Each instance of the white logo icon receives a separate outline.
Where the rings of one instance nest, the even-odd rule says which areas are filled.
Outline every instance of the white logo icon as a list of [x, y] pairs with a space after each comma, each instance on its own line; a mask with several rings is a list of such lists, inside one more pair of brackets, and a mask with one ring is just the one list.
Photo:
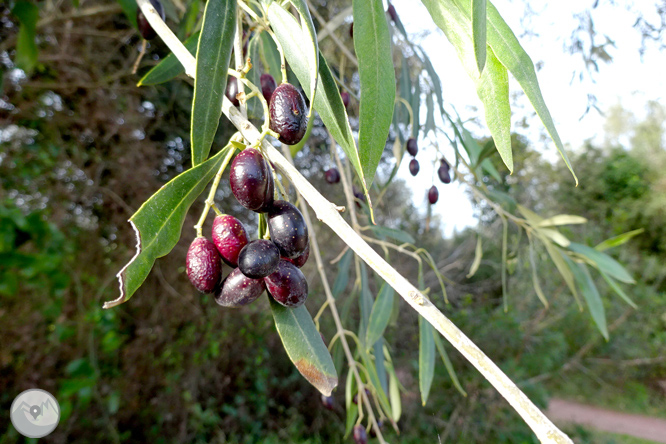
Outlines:
[[60, 410], [58, 402], [49, 392], [39, 389], [30, 389], [23, 392], [16, 397], [11, 406], [10, 413], [11, 422], [17, 431], [24, 436], [31, 438], [41, 438], [51, 433], [57, 427], [60, 417]]

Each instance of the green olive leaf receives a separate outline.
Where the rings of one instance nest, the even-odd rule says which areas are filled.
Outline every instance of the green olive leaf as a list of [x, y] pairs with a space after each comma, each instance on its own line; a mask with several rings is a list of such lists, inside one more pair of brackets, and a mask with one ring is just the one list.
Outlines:
[[12, 13], [21, 21], [16, 43], [16, 52], [14, 62], [18, 68], [22, 69], [29, 77], [38, 62], [38, 50], [35, 39], [36, 27], [39, 16], [39, 8], [31, 2], [22, 0], [17, 2], [12, 9]]
[[474, 52], [479, 72], [483, 72], [486, 61], [486, 35], [487, 31], [486, 0], [472, 0], [472, 23], [474, 42]]
[[[310, 68], [310, 93], [308, 96], [312, 104], [316, 95], [316, 89], [318, 81], [318, 74], [319, 54], [318, 41], [313, 22], [307, 4], [306, 0], [290, 0], [291, 3], [301, 16], [301, 26], [303, 34], [307, 34], [308, 38], [303, 43], [307, 48], [302, 48], [309, 60], [308, 64]], [[308, 118], [311, 118], [312, 106], [309, 111]]]

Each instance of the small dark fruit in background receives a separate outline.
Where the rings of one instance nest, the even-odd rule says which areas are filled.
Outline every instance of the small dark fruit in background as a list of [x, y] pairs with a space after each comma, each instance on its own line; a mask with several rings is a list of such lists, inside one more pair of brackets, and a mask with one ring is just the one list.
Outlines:
[[288, 83], [283, 83], [276, 88], [272, 95], [269, 108], [270, 120], [270, 129], [279, 134], [279, 140], [288, 145], [293, 145], [301, 141], [306, 132], [308, 120], [307, 116], [308, 110], [303, 95], [292, 85]]
[[418, 152], [418, 146], [417, 142], [415, 138], [410, 138], [407, 140], [406, 147], [407, 150], [411, 156], [416, 156]]
[[[358, 397], [358, 393], [354, 395], [353, 400], [352, 398], [353, 403], [358, 405], [358, 401], [359, 401]], [[364, 390], [367, 397], [370, 398], [371, 394], [369, 390], [366, 387]]]
[[[142, 37], [146, 40], [150, 40], [154, 39], [157, 35], [143, 13], [140, 8], [137, 8], [137, 23], [138, 29]], [[165, 12], [161, 3], [159, 0], [149, 0], [164, 22], [165, 18]]]
[[309, 242], [308, 245], [305, 250], [305, 251], [295, 258], [282, 258], [292, 263], [298, 267], [298, 268], [302, 268], [302, 267], [307, 261], [309, 257], [310, 251]]
[[238, 267], [244, 275], [250, 278], [257, 279], [264, 278], [275, 271], [280, 260], [279, 250], [273, 242], [263, 239], [259, 239], [251, 242], [242, 249], [238, 258]]
[[308, 233], [307, 226], [301, 212], [294, 205], [285, 201], [279, 200], [274, 202], [267, 212], [267, 223], [272, 241], [276, 244], [280, 251], [280, 255], [286, 258], [296, 258], [304, 252], [308, 246]]
[[325, 173], [325, 180], [330, 184], [335, 184], [340, 182], [340, 174], [337, 168], [333, 167], [331, 168], [326, 170]]
[[367, 444], [368, 440], [368, 438], [366, 430], [362, 425], [358, 424], [354, 426], [353, 431], [353, 437], [355, 444]]
[[397, 23], [398, 19], [397, 11], [396, 10], [394, 6], [390, 3], [389, 3], [387, 11], [391, 19], [394, 23]]
[[277, 302], [286, 307], [290, 308], [294, 308], [303, 304], [307, 298], [308, 292], [308, 286], [307, 281], [300, 269], [290, 262], [281, 259], [275, 272], [265, 278], [266, 287], [269, 293]]
[[[377, 431], [375, 427], [372, 427], [369, 434], [371, 438], [375, 438], [377, 435]], [[381, 430], [383, 429], [383, 421], [379, 420], [377, 420], [377, 429], [378, 427], [380, 431]]]
[[214, 220], [212, 230], [212, 239], [224, 262], [233, 267], [237, 267], [239, 253], [248, 242], [248, 237], [246, 229], [238, 219], [230, 215], [219, 215]]
[[237, 98], [237, 94], [239, 93], [238, 81], [237, 78], [233, 76], [229, 76], [227, 80], [227, 84], [225, 94], [226, 96], [236, 108], [241, 104]]
[[266, 288], [263, 279], [253, 279], [244, 275], [239, 268], [235, 268], [224, 280], [220, 288], [215, 295], [215, 301], [221, 306], [233, 308], [241, 307], [249, 304], [256, 300], [263, 292]]
[[409, 170], [412, 176], [416, 176], [418, 173], [420, 169], [420, 167], [419, 163], [416, 159], [412, 159], [409, 164]]
[[273, 93], [277, 87], [276, 81], [272, 75], [268, 74], [262, 74], [260, 78], [260, 82], [261, 86], [262, 94], [267, 102], [270, 103], [271, 98]]
[[188, 249], [186, 260], [186, 270], [188, 278], [197, 290], [206, 293], [210, 293], [215, 290], [220, 281], [221, 275], [221, 261], [220, 256], [213, 242], [204, 237], [196, 237]]
[[333, 410], [335, 405], [334, 398], [333, 396], [326, 396], [322, 394], [321, 396], [321, 400], [322, 404], [325, 408], [329, 410]]
[[341, 94], [342, 101], [345, 108], [348, 109], [349, 107], [351, 98], [349, 93], [345, 91], [342, 91]]
[[353, 32], [354, 27], [354, 23], [352, 22], [349, 29], [349, 34], [350, 38], [351, 38], [353, 39], [354, 30]]
[[438, 200], [439, 195], [438, 190], [434, 185], [429, 189], [428, 194], [428, 199], [430, 204], [435, 204]]
[[447, 184], [451, 182], [450, 173], [450, 167], [446, 160], [442, 159], [440, 165], [438, 169], [438, 175], [440, 179], [443, 183]]
[[231, 166], [230, 177], [230, 184], [232, 192], [240, 204], [249, 209], [258, 212], [265, 212], [269, 206], [273, 203], [274, 195], [274, 183], [270, 167], [262, 155], [257, 149], [251, 148], [246, 148], [234, 158]]

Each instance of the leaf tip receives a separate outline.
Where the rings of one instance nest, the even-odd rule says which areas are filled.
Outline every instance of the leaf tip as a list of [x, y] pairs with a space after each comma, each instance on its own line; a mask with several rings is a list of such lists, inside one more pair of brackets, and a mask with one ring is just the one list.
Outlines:
[[120, 294], [118, 298], [104, 303], [102, 309], [108, 309], [117, 306], [127, 301], [131, 295], [127, 295], [125, 287], [126, 283], [126, 278], [125, 273], [128, 268], [138, 257], [142, 250], [141, 235], [135, 223], [130, 219], [128, 221], [134, 230], [137, 242], [135, 255], [131, 259], [116, 275], [119, 281], [119, 288]]
[[337, 375], [333, 375], [327, 374], [318, 369], [316, 366], [304, 359], [299, 359], [293, 363], [302, 375], [316, 388], [323, 394], [326, 396], [330, 396], [333, 390], [338, 384], [338, 380]]

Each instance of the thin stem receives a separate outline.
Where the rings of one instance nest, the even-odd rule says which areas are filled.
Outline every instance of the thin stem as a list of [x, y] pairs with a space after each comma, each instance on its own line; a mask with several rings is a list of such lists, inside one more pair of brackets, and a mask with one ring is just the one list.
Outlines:
[[[574, 444], [571, 440], [552, 423], [502, 371], [477, 346], [422, 294], [366, 243], [342, 217], [339, 213], [336, 206], [319, 193], [278, 150], [264, 140], [263, 149], [269, 160], [273, 162], [294, 185], [315, 212], [317, 218], [327, 225], [348, 245], [381, 277], [396, 290], [411, 307], [445, 337], [507, 400], [535, 433], [542, 443], [555, 444]], [[148, 0], [136, 0], [150, 23], [185, 68], [186, 75], [194, 76], [195, 62], [192, 56], [161, 19]], [[253, 142], [259, 138], [260, 134], [259, 130], [240, 114], [228, 99], [224, 96], [222, 108], [223, 113], [248, 141]]]
[[[224, 159], [222, 164], [217, 172], [206, 200], [204, 209], [197, 224], [194, 227], [198, 237], [203, 237], [202, 230], [203, 225], [211, 207], [215, 207], [214, 198], [222, 176], [228, 164], [235, 153], [235, 149], [231, 149]], [[231, 147], [234, 145], [228, 144], [225, 148]], [[220, 214], [216, 207], [216, 213]]]
[[[236, 71], [242, 71], [244, 65], [243, 54], [242, 21], [242, 15], [239, 15], [236, 21], [236, 29], [234, 41], [234, 55], [236, 67]], [[245, 100], [240, 102], [240, 110], [243, 117], [247, 119], [247, 108]], [[244, 86], [237, 81], [239, 94], [240, 93], [244, 94]]]

